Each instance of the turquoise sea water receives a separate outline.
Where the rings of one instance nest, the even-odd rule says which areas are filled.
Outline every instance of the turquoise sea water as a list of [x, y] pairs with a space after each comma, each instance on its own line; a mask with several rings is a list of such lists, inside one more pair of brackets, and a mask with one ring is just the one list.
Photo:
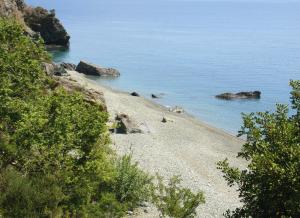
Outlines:
[[[127, 91], [136, 91], [148, 97], [153, 93], [164, 93], [164, 97], [157, 101], [165, 105], [181, 105], [189, 112], [208, 123], [235, 134], [241, 125], [241, 112], [250, 112], [270, 110], [274, 108], [275, 103], [288, 103], [290, 89], [288, 85], [290, 79], [300, 79], [300, 1], [263, 1], [233, 0], [229, 1], [175, 0], [93, 0], [83, 1], [66, 0], [62, 1], [54, 0], [29, 0], [28, 3], [56, 9], [57, 16], [61, 19], [71, 36], [71, 47], [69, 51], [56, 53], [54, 58], [58, 61], [64, 61], [77, 63], [81, 59], [87, 60], [105, 66], [115, 67], [121, 71], [121, 77], [114, 80], [97, 80], [97, 82], [108, 84], [113, 87]], [[218, 93], [258, 90], [262, 91], [262, 98], [258, 100], [223, 101], [213, 98]]]

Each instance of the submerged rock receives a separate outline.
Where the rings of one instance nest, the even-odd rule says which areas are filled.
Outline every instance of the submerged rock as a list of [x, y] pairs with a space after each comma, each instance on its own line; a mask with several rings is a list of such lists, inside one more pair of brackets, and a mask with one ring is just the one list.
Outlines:
[[227, 100], [242, 99], [259, 99], [261, 96], [261, 92], [259, 91], [254, 91], [252, 92], [247, 92], [231, 93], [225, 93], [218, 95], [216, 95], [216, 98]]
[[79, 61], [81, 62], [77, 65], [76, 70], [77, 71], [80, 73], [87, 74], [85, 75], [103, 76], [107, 76], [116, 77], [120, 76], [120, 75], [119, 71], [113, 68], [104, 68], [100, 66], [83, 61]]

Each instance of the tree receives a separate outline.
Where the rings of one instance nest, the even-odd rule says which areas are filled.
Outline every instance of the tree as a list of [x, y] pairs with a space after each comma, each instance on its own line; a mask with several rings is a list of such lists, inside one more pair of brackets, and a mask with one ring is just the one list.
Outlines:
[[300, 80], [289, 82], [292, 88], [291, 97], [291, 111], [289, 111], [289, 106], [278, 104], [275, 112], [262, 112], [255, 114], [243, 115], [244, 124], [239, 134], [241, 136], [246, 135], [246, 142], [237, 156], [248, 161], [248, 165], [246, 169], [242, 170], [230, 166], [227, 159], [218, 163], [218, 168], [222, 170], [225, 178], [230, 186], [237, 185], [240, 198], [244, 205], [234, 211], [227, 211], [226, 217], [299, 217], [300, 213]]

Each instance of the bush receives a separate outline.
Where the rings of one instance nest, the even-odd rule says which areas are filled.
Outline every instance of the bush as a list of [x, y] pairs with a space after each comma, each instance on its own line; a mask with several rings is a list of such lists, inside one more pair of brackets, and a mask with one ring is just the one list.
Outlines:
[[132, 163], [132, 155], [126, 155], [117, 161], [116, 168], [116, 176], [113, 189], [119, 202], [126, 202], [131, 210], [139, 206], [144, 202], [150, 200], [152, 184], [152, 178], [138, 167], [137, 163]]
[[237, 185], [240, 197], [244, 205], [234, 211], [227, 211], [225, 217], [299, 217], [300, 211], [300, 112], [300, 81], [291, 81], [290, 85], [294, 88], [291, 93], [291, 101], [292, 113], [295, 112], [294, 115], [290, 115], [288, 105], [277, 105], [277, 110], [273, 113], [268, 112], [253, 114], [243, 115], [244, 125], [239, 135], [245, 135], [247, 140], [238, 156], [247, 160], [249, 164], [245, 170], [240, 170], [236, 168], [230, 167], [227, 159], [218, 163], [218, 168], [222, 170], [225, 178], [230, 186]]
[[190, 189], [180, 187], [181, 179], [177, 176], [172, 177], [166, 187], [163, 182], [162, 178], [158, 175], [157, 177], [158, 184], [153, 194], [153, 201], [163, 217], [167, 216], [171, 217], [180, 218], [185, 218], [192, 217], [196, 216], [196, 210], [199, 205], [205, 203], [204, 193], [200, 192], [196, 193], [197, 194], [192, 193]]

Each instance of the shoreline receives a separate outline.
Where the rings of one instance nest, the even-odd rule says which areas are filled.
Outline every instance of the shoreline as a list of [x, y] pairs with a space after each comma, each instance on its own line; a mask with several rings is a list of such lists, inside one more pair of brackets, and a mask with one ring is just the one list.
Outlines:
[[[132, 96], [127, 92], [115, 89], [98, 83], [75, 71], [69, 71], [69, 79], [76, 80], [78, 84], [82, 86], [86, 89], [93, 89], [103, 93], [110, 119], [112, 123], [117, 113], [125, 113], [142, 129], [143, 133], [139, 134], [111, 134], [112, 148], [120, 155], [132, 153], [134, 161], [138, 162], [140, 167], [148, 172], [152, 175], [158, 173], [167, 179], [175, 175], [181, 175], [183, 185], [195, 191], [201, 190], [205, 193], [206, 203], [198, 208], [198, 217], [222, 217], [222, 214], [228, 209], [233, 209], [241, 205], [238, 198], [238, 194], [234, 188], [229, 188], [222, 176], [222, 174], [216, 167], [216, 162], [228, 158], [231, 163], [238, 167], [244, 167], [246, 163], [241, 160], [236, 158], [237, 153], [239, 152], [244, 141], [224, 131], [207, 124], [187, 113], [179, 114], [173, 112], [169, 112], [166, 107], [143, 97], [136, 97]], [[158, 213], [154, 208], [150, 207], [147, 213], [140, 213], [134, 217], [158, 217]], [[167, 117], [167, 123], [162, 122], [163, 117]]]
[[[191, 113], [186, 111], [183, 112], [185, 113], [177, 113], [173, 112], [173, 114], [181, 116], [191, 120], [191, 121], [199, 124], [206, 127], [206, 128], [211, 130], [212, 131], [216, 131], [220, 134], [224, 134], [226, 136], [232, 137], [241, 141], [241, 142], [245, 142], [246, 141], [240, 138], [239, 138], [231, 132], [204, 121], [199, 118]], [[85, 77], [87, 76], [83, 75], [84, 79], [91, 83], [95, 86], [101, 87], [116, 93], [130, 95], [130, 92], [112, 87], [103, 83], [101, 84], [97, 82], [90, 77]], [[167, 112], [171, 112], [169, 110], [170, 107], [157, 102], [154, 100], [141, 95], [141, 96], [137, 97], [140, 98], [147, 102], [155, 107]], [[180, 107], [182, 106], [178, 105], [176, 105]], [[183, 109], [185, 109], [184, 106]]]

